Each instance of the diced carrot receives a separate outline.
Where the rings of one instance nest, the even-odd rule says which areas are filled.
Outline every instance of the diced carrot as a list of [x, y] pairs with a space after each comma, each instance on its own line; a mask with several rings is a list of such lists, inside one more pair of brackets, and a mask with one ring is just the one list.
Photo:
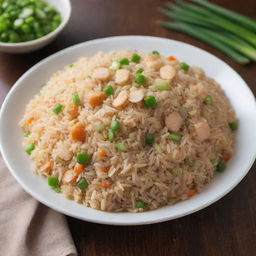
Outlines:
[[97, 156], [101, 158], [101, 157], [105, 157], [107, 155], [105, 150], [100, 150], [99, 152], [98, 150]]
[[105, 99], [105, 95], [104, 93], [99, 91], [100, 92], [95, 92], [89, 95], [87, 99], [88, 104], [89, 104], [93, 107], [95, 107], [101, 105], [104, 99]]
[[84, 171], [84, 166], [85, 168], [84, 164], [81, 164], [77, 163], [74, 168], [74, 175], [78, 176], [80, 173]]
[[225, 161], [229, 161], [231, 157], [231, 154], [227, 153], [225, 153], [222, 155], [222, 159]]
[[35, 119], [34, 117], [31, 117], [27, 119], [26, 122], [28, 124], [32, 123]]
[[51, 162], [48, 162], [44, 165], [43, 170], [45, 173], [50, 173], [51, 169], [52, 169], [52, 165]]
[[189, 189], [187, 192], [188, 197], [191, 197], [195, 195], [196, 194], [196, 190], [194, 189]]
[[101, 182], [101, 186], [105, 188], [108, 188], [112, 185], [110, 183], [103, 181]]
[[170, 56], [166, 58], [168, 59], [166, 60], [171, 61], [175, 61], [177, 59], [173, 56]]
[[105, 167], [101, 167], [101, 170], [104, 172], [108, 172], [111, 166], [107, 166]]
[[79, 123], [78, 123], [75, 125], [70, 129], [70, 133], [73, 140], [78, 141], [84, 141], [85, 139], [85, 128], [83, 124]]

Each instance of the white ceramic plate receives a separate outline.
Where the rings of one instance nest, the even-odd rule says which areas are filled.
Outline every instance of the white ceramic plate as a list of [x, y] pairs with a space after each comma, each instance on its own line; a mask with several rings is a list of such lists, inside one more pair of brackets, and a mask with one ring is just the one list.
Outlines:
[[[24, 74], [15, 84], [10, 91], [3, 104], [0, 119], [0, 142], [2, 155], [11, 173], [26, 191], [42, 203], [60, 212], [73, 217], [92, 222], [119, 225], [136, 225], [154, 223], [170, 220], [195, 212], [215, 202], [234, 188], [247, 173], [255, 160], [256, 152], [255, 142], [256, 138], [256, 105], [254, 97], [247, 85], [233, 69], [216, 57], [196, 47], [176, 41], [162, 38], [139, 36], [123, 36], [99, 39], [87, 42], [68, 48], [53, 55], [40, 62]], [[48, 187], [45, 180], [39, 176], [32, 174], [31, 162], [21, 145], [22, 139], [22, 132], [17, 123], [23, 115], [25, 106], [29, 101], [40, 90], [40, 85], [47, 81], [53, 72], [74, 61], [81, 56], [88, 56], [96, 54], [100, 50], [107, 51], [123, 49], [134, 49], [146, 51], [158, 50], [162, 54], [168, 56], [173, 55], [185, 62], [203, 67], [208, 76], [212, 77], [221, 84], [237, 114], [239, 121], [239, 128], [237, 132], [236, 148], [234, 157], [230, 161], [225, 172], [216, 175], [210, 184], [206, 186], [202, 192], [188, 200], [152, 211], [141, 213], [109, 213], [91, 209], [64, 198], [62, 194], [58, 194]]]

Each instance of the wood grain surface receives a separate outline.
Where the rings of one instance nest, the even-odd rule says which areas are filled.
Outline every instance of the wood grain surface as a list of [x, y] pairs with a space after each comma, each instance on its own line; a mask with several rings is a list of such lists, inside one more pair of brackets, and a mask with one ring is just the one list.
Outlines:
[[[128, 256], [147, 255], [170, 255], [181, 256], [186, 255], [191, 256], [195, 255], [224, 256], [256, 256], [256, 165], [254, 164], [249, 173], [236, 188], [222, 199], [205, 209], [191, 215], [175, 220], [163, 223], [145, 226], [126, 227], [110, 226], [88, 223], [68, 217], [68, 222], [76, 245], [80, 255]], [[245, 66], [240, 66], [218, 51], [197, 40], [185, 35], [162, 28], [155, 24], [156, 19], [165, 18], [157, 11], [158, 7], [163, 6], [164, 1], [157, 0], [71, 0], [73, 11], [69, 24], [55, 42], [43, 49], [33, 53], [16, 55], [0, 53], [0, 105], [8, 91], [16, 80], [27, 70], [37, 62], [55, 52], [72, 45], [92, 39], [110, 36], [127, 35], [148, 35], [164, 37], [178, 40], [192, 44], [210, 52], [227, 62], [231, 66], [243, 77], [255, 95], [256, 91], [256, 63]], [[256, 0], [241, 1], [237, 0], [215, 0], [216, 3], [256, 18]]]

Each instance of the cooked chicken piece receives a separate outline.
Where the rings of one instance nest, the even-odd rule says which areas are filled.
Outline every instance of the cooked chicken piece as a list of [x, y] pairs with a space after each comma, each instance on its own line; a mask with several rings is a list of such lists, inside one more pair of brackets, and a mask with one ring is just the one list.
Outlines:
[[142, 101], [144, 97], [144, 94], [142, 90], [134, 90], [136, 91], [131, 91], [129, 97], [129, 101], [133, 103], [138, 103]]
[[110, 71], [106, 68], [104, 67], [101, 67], [94, 69], [93, 73], [93, 77], [96, 79], [102, 80], [103, 81], [107, 81], [105, 80], [109, 79], [110, 75]]
[[120, 69], [116, 71], [115, 78], [115, 82], [120, 85], [123, 85], [129, 81], [129, 79], [130, 71], [125, 69]]
[[160, 68], [160, 76], [162, 79], [171, 80], [175, 77], [176, 73], [176, 72], [175, 68], [170, 65], [166, 65]]
[[117, 108], [121, 108], [121, 107], [125, 106], [128, 100], [128, 95], [127, 91], [121, 91], [118, 95], [114, 100], [112, 104], [113, 106]]
[[203, 141], [209, 138], [210, 134], [210, 128], [207, 122], [205, 121], [206, 122], [202, 122], [195, 124], [195, 129], [197, 137], [200, 141]]
[[167, 128], [169, 129], [167, 130], [174, 132], [178, 132], [180, 129], [183, 123], [183, 119], [178, 112], [172, 112], [172, 113], [168, 115], [165, 119], [165, 123]]
[[154, 70], [158, 70], [162, 65], [163, 64], [160, 58], [158, 57], [160, 56], [149, 56], [146, 58], [146, 62], [145, 64], [147, 68]]
[[70, 184], [74, 183], [76, 179], [76, 175], [73, 174], [75, 173], [71, 170], [69, 170], [65, 172], [62, 179], [62, 183], [65, 184]]

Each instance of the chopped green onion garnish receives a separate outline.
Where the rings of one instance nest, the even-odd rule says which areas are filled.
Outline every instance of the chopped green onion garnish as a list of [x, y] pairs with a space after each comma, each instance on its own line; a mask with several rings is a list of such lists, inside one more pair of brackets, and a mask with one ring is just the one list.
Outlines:
[[207, 96], [204, 100], [204, 103], [207, 105], [209, 105], [213, 103], [212, 97], [211, 96]]
[[154, 96], [148, 96], [144, 98], [144, 103], [146, 106], [151, 108], [156, 106], [157, 104], [156, 100]]
[[149, 145], [153, 144], [155, 139], [155, 135], [152, 133], [147, 133], [145, 139], [145, 143]]
[[123, 152], [127, 151], [127, 149], [124, 143], [121, 142], [116, 144], [116, 148]]
[[107, 85], [103, 90], [104, 93], [108, 96], [112, 95], [113, 93], [114, 95], [114, 90], [112, 86], [111, 85]]
[[100, 132], [104, 130], [104, 126], [100, 121], [96, 121], [93, 126], [96, 131]]
[[154, 148], [158, 153], [162, 152], [161, 148], [157, 143], [156, 145], [155, 143]]
[[238, 123], [236, 122], [231, 122], [227, 124], [229, 125], [229, 126], [232, 131], [233, 131], [237, 130], [238, 126]]
[[25, 148], [26, 153], [30, 155], [33, 150], [35, 149], [35, 145], [34, 144], [30, 144], [26, 146], [28, 147]]
[[52, 188], [55, 190], [55, 192], [60, 193], [61, 192], [61, 188], [57, 186], [57, 187]]
[[178, 133], [174, 132], [170, 132], [172, 133], [169, 133], [169, 137], [172, 141], [173, 140], [177, 142], [180, 142], [182, 138], [182, 135]]
[[141, 84], [145, 83], [146, 81], [147, 80], [145, 76], [141, 74], [137, 74], [135, 77], [135, 79], [136, 83]]
[[154, 50], [153, 49], [152, 54], [157, 55], [161, 54], [157, 51], [155, 50]]
[[217, 160], [215, 159], [211, 159], [210, 161], [214, 166], [217, 162]]
[[216, 171], [221, 172], [222, 172], [226, 169], [226, 165], [224, 161], [220, 161], [216, 166]]
[[119, 61], [113, 61], [110, 67], [108, 68], [111, 70], [118, 70], [119, 69], [121, 65]]
[[143, 68], [139, 68], [136, 72], [136, 74], [140, 74], [144, 72], [144, 69]]
[[81, 103], [81, 101], [79, 95], [77, 93], [73, 93], [72, 96], [72, 102], [77, 105]]
[[139, 62], [141, 57], [137, 54], [136, 53], [131, 56], [131, 61], [134, 62], [138, 63]]
[[158, 79], [155, 81], [155, 85], [158, 90], [166, 90], [170, 88], [170, 86], [169, 81], [160, 79]]
[[181, 173], [181, 169], [179, 168], [174, 168], [171, 170], [174, 175], [179, 175]]
[[90, 158], [89, 154], [80, 152], [78, 154], [77, 152], [76, 158], [78, 163], [82, 164], [86, 164], [90, 162]]
[[58, 186], [58, 178], [55, 176], [49, 176], [47, 180], [48, 180], [48, 185], [52, 187], [54, 187]]
[[63, 110], [64, 106], [60, 104], [56, 104], [52, 109], [55, 114], [58, 114]]
[[72, 63], [73, 64], [70, 64], [67, 66], [71, 68], [74, 67], [74, 64]]
[[30, 131], [25, 131], [23, 134], [24, 137], [28, 137], [30, 135]]
[[115, 135], [113, 130], [109, 129], [108, 132], [107, 136], [109, 141], [112, 142], [113, 142]]
[[82, 190], [87, 188], [89, 184], [87, 180], [85, 179], [81, 179], [77, 184], [78, 187]]
[[126, 58], [121, 59], [119, 61], [120, 65], [129, 65], [129, 60]]
[[115, 120], [114, 119], [111, 123], [110, 127], [112, 131], [116, 131], [119, 130], [120, 126], [119, 121]]
[[188, 63], [183, 62], [180, 63], [180, 68], [186, 71], [191, 67], [187, 64]]
[[144, 201], [140, 200], [136, 200], [135, 205], [136, 208], [145, 208], [146, 205]]

